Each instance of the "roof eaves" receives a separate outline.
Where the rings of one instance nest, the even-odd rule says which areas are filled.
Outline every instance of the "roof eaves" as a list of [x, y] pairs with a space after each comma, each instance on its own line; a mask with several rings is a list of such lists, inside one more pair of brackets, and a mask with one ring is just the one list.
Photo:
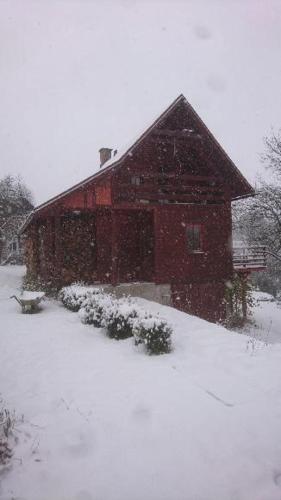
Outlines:
[[83, 187], [97, 178], [114, 167], [115, 167], [118, 162], [115, 162], [115, 163], [109, 166], [105, 169], [98, 171], [92, 175], [80, 182], [76, 184], [70, 188], [51, 198], [47, 201], [39, 205], [34, 209], [33, 214], [64, 197], [76, 190]]
[[23, 224], [19, 231], [19, 234], [22, 234], [25, 230], [31, 221], [33, 217], [34, 213], [34, 212], [35, 211], [31, 212], [28, 216], [26, 220]]
[[256, 193], [252, 187], [253, 190], [254, 191], [249, 194], [247, 194], [235, 197], [234, 199], [233, 197], [231, 201], [239, 201], [239, 200], [248, 198], [256, 196]]

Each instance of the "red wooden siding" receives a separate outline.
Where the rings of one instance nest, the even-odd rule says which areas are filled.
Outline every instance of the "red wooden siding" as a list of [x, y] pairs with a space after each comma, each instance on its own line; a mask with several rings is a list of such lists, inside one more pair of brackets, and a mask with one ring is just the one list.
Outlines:
[[[211, 211], [208, 206], [199, 206], [189, 205], [185, 207], [181, 206], [157, 207], [158, 240], [157, 245], [157, 271], [156, 278], [157, 282], [182, 282], [205, 281], [217, 279], [227, 279], [231, 276], [232, 270], [231, 243], [231, 219], [230, 204], [221, 206], [212, 206]], [[186, 238], [186, 226], [191, 223], [200, 224], [202, 232], [202, 252], [189, 253]]]
[[222, 321], [225, 317], [226, 312], [225, 299], [225, 285], [224, 281], [211, 281], [209, 282], [182, 284], [182, 283], [172, 284], [172, 300], [173, 306], [188, 313], [199, 316], [210, 321]]
[[96, 232], [98, 245], [97, 246], [97, 258], [98, 280], [103, 283], [111, 283], [112, 279], [112, 230], [113, 226], [112, 221], [112, 212], [109, 210], [99, 210], [97, 213], [97, 223]]
[[116, 257], [117, 259], [117, 278], [118, 282], [144, 281], [153, 281], [154, 275], [154, 257], [153, 253], [154, 245], [153, 218], [152, 212], [139, 211], [118, 211], [116, 215], [116, 222], [118, 226], [117, 237], [117, 245], [118, 249]]
[[110, 181], [106, 183], [97, 185], [95, 188], [95, 201], [97, 205], [111, 205], [111, 188]]

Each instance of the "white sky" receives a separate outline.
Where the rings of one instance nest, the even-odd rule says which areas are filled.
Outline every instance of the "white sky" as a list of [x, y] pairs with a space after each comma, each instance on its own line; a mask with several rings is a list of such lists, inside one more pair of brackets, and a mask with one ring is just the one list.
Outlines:
[[98, 149], [103, 146], [119, 148], [130, 140], [152, 118], [161, 113], [179, 94], [183, 93], [246, 177], [253, 183], [260, 168], [259, 153], [263, 152], [263, 137], [281, 126], [281, 0], [189, 0], [112, 1], [0, 0], [0, 177], [8, 173], [20, 173], [33, 192], [37, 203], [45, 200], [95, 172], [99, 167]]

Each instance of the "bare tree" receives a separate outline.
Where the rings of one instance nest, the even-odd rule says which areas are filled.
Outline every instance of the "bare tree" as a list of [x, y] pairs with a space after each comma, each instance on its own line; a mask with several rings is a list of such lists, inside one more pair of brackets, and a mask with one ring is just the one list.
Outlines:
[[248, 244], [253, 245], [262, 245], [267, 247], [268, 253], [268, 267], [265, 272], [257, 274], [256, 281], [264, 291], [269, 291], [274, 294], [281, 290], [281, 129], [278, 133], [274, 133], [269, 137], [265, 138], [265, 152], [260, 156], [263, 162], [271, 173], [275, 174], [274, 182], [269, 182], [261, 181], [255, 197], [236, 203], [233, 211], [234, 215], [233, 220], [234, 230], [238, 236]]
[[8, 175], [1, 179], [0, 180], [0, 215], [3, 216], [16, 215], [24, 213], [32, 210], [33, 206], [33, 198], [31, 192], [27, 187], [20, 176]]
[[261, 155], [261, 159], [263, 163], [275, 173], [281, 179], [281, 129], [276, 133], [272, 130], [271, 136], [264, 139], [265, 147], [265, 152]]

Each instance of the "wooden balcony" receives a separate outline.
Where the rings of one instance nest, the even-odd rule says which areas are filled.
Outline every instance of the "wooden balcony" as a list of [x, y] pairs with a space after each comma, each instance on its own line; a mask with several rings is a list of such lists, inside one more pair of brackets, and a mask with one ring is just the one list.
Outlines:
[[266, 268], [266, 247], [258, 246], [253, 246], [249, 247], [233, 247], [233, 266], [235, 271], [253, 272], [263, 270]]
[[224, 203], [225, 199], [225, 194], [224, 189], [220, 186], [216, 185], [212, 179], [205, 177], [201, 177], [183, 176], [179, 178], [167, 175], [163, 176], [158, 176], [151, 175], [141, 177], [142, 182], [137, 185], [133, 185], [127, 182], [120, 184], [120, 189], [116, 194], [116, 202], [139, 202], [145, 200], [149, 203], [217, 203]]

